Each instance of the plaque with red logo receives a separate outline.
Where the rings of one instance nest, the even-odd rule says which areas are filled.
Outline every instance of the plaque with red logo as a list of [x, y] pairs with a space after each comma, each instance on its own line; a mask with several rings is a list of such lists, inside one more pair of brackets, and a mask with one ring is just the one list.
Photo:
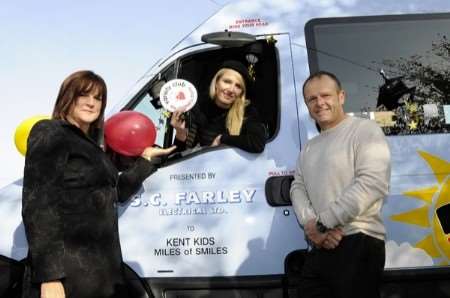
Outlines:
[[176, 110], [187, 111], [191, 109], [195, 104], [197, 100], [197, 91], [194, 85], [187, 80], [179, 79], [175, 79], [169, 81], [163, 85], [160, 91], [160, 101], [163, 107], [168, 111], [173, 112]]

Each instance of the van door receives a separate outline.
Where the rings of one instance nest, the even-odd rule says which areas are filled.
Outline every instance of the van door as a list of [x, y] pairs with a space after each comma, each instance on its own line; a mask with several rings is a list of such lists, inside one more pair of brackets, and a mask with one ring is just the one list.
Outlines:
[[202, 97], [213, 75], [222, 61], [228, 59], [238, 60], [249, 66], [252, 62], [255, 76], [254, 90], [248, 97], [258, 110], [267, 129], [267, 143], [263, 154], [253, 154], [232, 147], [199, 148], [170, 157], [167, 164], [146, 180], [140, 193], [127, 205], [123, 207], [120, 219], [120, 233], [124, 260], [142, 277], [203, 277], [226, 276], [258, 276], [283, 274], [284, 257], [290, 252], [306, 245], [291, 206], [272, 207], [265, 198], [265, 182], [271, 176], [293, 174], [300, 145], [296, 104], [296, 96], [291, 57], [289, 38], [287, 34], [267, 36], [259, 36], [254, 43], [231, 47], [203, 46], [188, 48], [167, 65], [139, 94], [129, 108], [146, 113], [158, 127], [157, 145], [168, 147], [173, 139], [173, 131], [169, 124], [168, 116], [158, 103], [156, 90], [160, 81], [177, 77], [191, 81], [198, 88], [199, 100], [210, 100]]

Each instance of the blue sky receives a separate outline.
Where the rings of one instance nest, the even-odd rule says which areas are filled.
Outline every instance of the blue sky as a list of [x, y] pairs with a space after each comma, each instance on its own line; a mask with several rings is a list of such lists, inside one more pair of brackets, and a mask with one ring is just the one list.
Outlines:
[[233, 1], [227, 0], [198, 0], [188, 1], [176, 0], [156, 1], [133, 0], [129, 1], [105, 0], [54, 1], [48, 0], [32, 1], [17, 0], [19, 1], [5, 1], [0, 4], [0, 101], [2, 105], [0, 109], [1, 126], [0, 133], [0, 187], [21, 177], [24, 159], [15, 149], [13, 137], [17, 125], [23, 120], [38, 114], [50, 115], [61, 81], [69, 74], [79, 69], [91, 69], [101, 75], [107, 82], [109, 107], [122, 98], [133, 84], [160, 58], [168, 53], [171, 47], [188, 34], [203, 21], [216, 12], [224, 5]]

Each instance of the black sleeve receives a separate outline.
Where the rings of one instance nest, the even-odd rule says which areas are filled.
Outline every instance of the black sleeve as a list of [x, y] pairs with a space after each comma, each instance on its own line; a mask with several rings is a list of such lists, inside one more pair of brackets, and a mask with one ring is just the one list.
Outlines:
[[63, 259], [64, 255], [64, 239], [63, 224], [58, 206], [63, 184], [63, 170], [68, 156], [68, 152], [65, 147], [63, 128], [53, 121], [44, 120], [35, 124], [29, 136], [24, 171], [22, 206], [22, 216], [29, 247], [29, 255], [32, 272], [32, 281], [38, 283], [60, 279], [65, 276]]
[[260, 153], [264, 151], [265, 145], [267, 139], [267, 135], [266, 130], [264, 124], [260, 120], [256, 110], [250, 107], [246, 112], [246, 117], [243, 124], [240, 135], [236, 136], [232, 136], [228, 134], [222, 135], [221, 139], [221, 143], [239, 148], [248, 152], [253, 153]]
[[179, 152], [183, 151], [187, 149], [186, 142], [181, 141], [176, 138], [175, 137], [173, 144], [177, 146], [175, 150], [175, 152]]
[[198, 103], [191, 111], [187, 112], [185, 116], [186, 118], [186, 122], [188, 133], [185, 141], [181, 141], [174, 137], [173, 145], [177, 146], [174, 152], [180, 152], [184, 151], [189, 148], [192, 148], [196, 146], [198, 142], [198, 134], [197, 132], [199, 127], [203, 127], [207, 122], [206, 117], [201, 110], [201, 109]]
[[138, 191], [141, 186], [143, 181], [157, 170], [159, 163], [160, 165], [161, 158], [155, 158], [149, 161], [142, 157], [138, 157], [132, 166], [120, 174], [117, 189], [118, 187], [118, 198], [120, 202], [124, 202], [129, 199], [132, 195]]

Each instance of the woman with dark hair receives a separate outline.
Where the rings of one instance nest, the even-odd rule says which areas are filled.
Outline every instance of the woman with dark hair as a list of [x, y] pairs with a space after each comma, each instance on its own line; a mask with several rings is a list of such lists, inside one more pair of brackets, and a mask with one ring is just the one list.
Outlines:
[[199, 101], [190, 113], [190, 120], [188, 126], [182, 114], [185, 111], [176, 111], [172, 114], [171, 121], [171, 125], [176, 129], [175, 143], [179, 150], [195, 147], [196, 145], [207, 146], [216, 146], [223, 144], [233, 146], [252, 153], [259, 153], [264, 150], [266, 138], [266, 130], [260, 119], [256, 109], [252, 106], [247, 98], [247, 90], [252, 82], [247, 69], [242, 63], [232, 60], [228, 60], [223, 63], [212, 79], [209, 88], [209, 99], [205, 100], [199, 99]]
[[175, 148], [163, 149], [147, 147], [130, 169], [119, 174], [114, 165], [93, 137], [101, 131], [108, 90], [103, 79], [92, 71], [80, 71], [72, 74], [62, 84], [54, 108], [52, 119], [38, 122], [33, 128], [29, 136], [24, 171], [22, 213], [29, 249], [24, 277], [23, 298], [39, 298], [129, 297], [124, 283], [122, 259], [118, 231], [117, 202], [125, 201], [138, 190], [142, 182], [157, 169], [156, 157], [169, 154]]

